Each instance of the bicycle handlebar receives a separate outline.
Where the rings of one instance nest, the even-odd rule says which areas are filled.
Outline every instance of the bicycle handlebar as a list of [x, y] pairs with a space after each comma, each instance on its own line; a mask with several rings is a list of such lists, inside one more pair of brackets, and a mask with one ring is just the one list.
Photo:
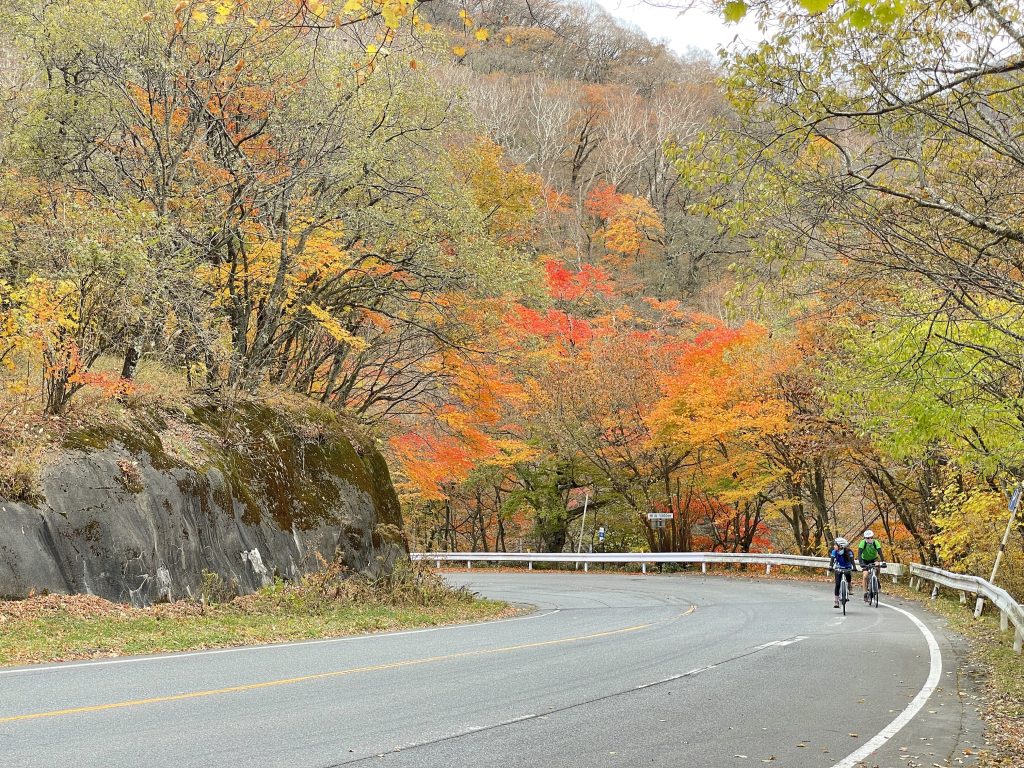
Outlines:
[[[865, 571], [872, 569], [885, 569], [888, 564], [884, 562], [879, 564], [866, 564], [860, 570]], [[846, 573], [852, 572], [856, 570], [856, 568], [838, 568], [831, 566], [827, 569], [830, 571], [836, 571]]]

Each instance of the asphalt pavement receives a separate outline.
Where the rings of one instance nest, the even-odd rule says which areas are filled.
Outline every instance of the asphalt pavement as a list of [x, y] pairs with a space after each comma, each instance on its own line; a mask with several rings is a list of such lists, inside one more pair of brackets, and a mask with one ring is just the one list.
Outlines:
[[782, 768], [904, 768], [969, 765], [981, 742], [981, 728], [969, 680], [958, 671], [964, 648], [943, 622], [914, 604], [885, 597], [877, 610], [854, 600], [845, 618], [831, 608], [831, 583], [717, 577], [563, 573], [498, 573], [481, 571], [448, 574], [449, 580], [493, 597], [535, 607], [522, 617], [503, 621], [303, 643], [0, 670], [0, 767], [275, 766], [323, 768], [353, 764], [398, 768], [453, 766], [542, 768], [568, 766], [748, 766], [761, 763]]

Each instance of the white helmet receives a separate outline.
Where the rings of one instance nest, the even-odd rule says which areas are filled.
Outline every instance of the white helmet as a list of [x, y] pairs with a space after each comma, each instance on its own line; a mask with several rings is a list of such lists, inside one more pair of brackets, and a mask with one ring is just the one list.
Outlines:
[[869, 540], [874, 538], [874, 534], [872, 530], [869, 529], [864, 532], [864, 538]]
[[840, 536], [835, 539], [835, 544], [841, 547], [845, 547], [849, 544], [848, 540]]

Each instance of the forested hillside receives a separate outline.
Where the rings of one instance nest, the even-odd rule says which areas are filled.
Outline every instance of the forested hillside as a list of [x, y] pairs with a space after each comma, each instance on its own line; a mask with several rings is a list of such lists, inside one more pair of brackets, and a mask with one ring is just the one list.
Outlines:
[[[749, 4], [779, 35], [758, 50], [683, 59], [589, 5], [569, 2], [305, 1], [33, 0], [0, 3], [3, 55], [0, 101], [0, 498], [31, 500], [48, 448], [85, 422], [116, 422], [132, 412], [172, 412], [211, 402], [229, 409], [244, 401], [326, 404], [386, 448], [403, 498], [407, 538], [414, 549], [557, 549], [592, 545], [602, 525], [607, 549], [825, 551], [832, 538], [874, 528], [893, 555], [988, 575], [1006, 519], [1006, 493], [1022, 474], [1020, 266], [1016, 187], [1020, 161], [1020, 30], [1014, 17], [951, 1], [839, 8], [812, 16], [798, 3]], [[1023, 527], [1015, 528], [1007, 576], [1024, 585]], [[651, 529], [647, 512], [674, 513], [666, 529]]]

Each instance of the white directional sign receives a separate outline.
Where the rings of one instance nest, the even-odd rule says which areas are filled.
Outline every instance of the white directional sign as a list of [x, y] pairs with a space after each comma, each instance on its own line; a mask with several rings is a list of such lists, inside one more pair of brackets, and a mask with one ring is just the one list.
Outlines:
[[657, 512], [649, 512], [646, 517], [650, 520], [669, 520], [673, 519], [674, 515], [673, 513]]

